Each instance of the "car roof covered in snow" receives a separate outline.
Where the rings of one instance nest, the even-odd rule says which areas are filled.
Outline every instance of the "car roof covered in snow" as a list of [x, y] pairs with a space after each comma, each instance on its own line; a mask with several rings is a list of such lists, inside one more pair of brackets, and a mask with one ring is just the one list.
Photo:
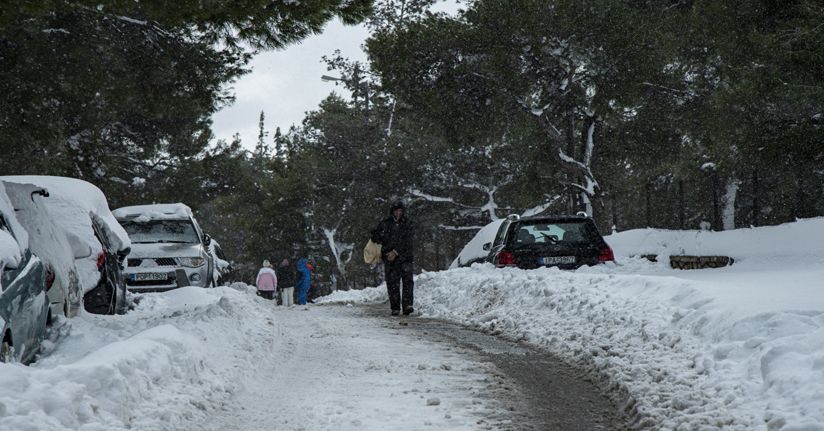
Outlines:
[[138, 222], [145, 222], [153, 220], [173, 220], [188, 219], [193, 217], [191, 208], [184, 204], [180, 203], [173, 203], [171, 204], [161, 204], [141, 205], [118, 208], [114, 212], [115, 217], [119, 220], [126, 220]]
[[110, 246], [118, 250], [124, 250], [130, 247], [131, 243], [127, 234], [117, 221], [109, 208], [106, 197], [100, 189], [94, 185], [83, 180], [74, 178], [50, 176], [1, 176], [0, 181], [22, 184], [30, 184], [48, 190], [50, 197], [44, 201], [51, 209], [56, 223], [60, 224], [62, 228], [88, 243], [94, 251], [100, 249], [101, 245], [95, 236], [91, 219], [95, 216], [103, 226]]

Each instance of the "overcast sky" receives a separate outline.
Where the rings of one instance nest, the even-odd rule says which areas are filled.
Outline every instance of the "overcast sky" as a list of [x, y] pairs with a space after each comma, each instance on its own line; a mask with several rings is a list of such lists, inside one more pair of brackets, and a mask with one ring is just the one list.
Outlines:
[[[265, 126], [271, 137], [277, 126], [285, 131], [293, 124], [299, 124], [307, 111], [315, 109], [321, 101], [335, 89], [340, 93], [342, 89], [331, 83], [321, 81], [321, 75], [330, 74], [321, 60], [322, 55], [330, 55], [339, 48], [344, 56], [357, 61], [367, 59], [361, 48], [369, 33], [364, 26], [345, 26], [337, 20], [329, 23], [322, 34], [310, 37], [299, 44], [292, 45], [281, 51], [270, 51], [259, 54], [249, 63], [252, 71], [233, 84], [237, 100], [234, 104], [221, 110], [213, 116], [213, 128], [216, 138], [230, 140], [235, 133], [239, 133], [246, 148], [253, 148], [257, 140], [259, 113], [265, 111]], [[435, 9], [454, 13], [458, 7], [456, 0], [447, 0]]]
[[337, 20], [329, 23], [323, 33], [306, 39], [302, 43], [290, 46], [284, 50], [263, 52], [255, 57], [250, 64], [252, 71], [237, 81], [234, 86], [236, 101], [233, 105], [223, 109], [213, 116], [213, 130], [218, 139], [230, 140], [235, 133], [239, 133], [246, 147], [253, 147], [257, 140], [259, 113], [264, 110], [266, 129], [272, 132], [279, 126], [285, 131], [291, 125], [300, 123], [306, 111], [312, 110], [335, 88], [334, 83], [321, 82], [320, 76], [328, 72], [321, 60], [322, 55], [331, 55], [335, 49], [341, 49], [343, 56], [364, 61], [365, 56], [360, 47], [369, 34], [363, 26], [345, 26]]

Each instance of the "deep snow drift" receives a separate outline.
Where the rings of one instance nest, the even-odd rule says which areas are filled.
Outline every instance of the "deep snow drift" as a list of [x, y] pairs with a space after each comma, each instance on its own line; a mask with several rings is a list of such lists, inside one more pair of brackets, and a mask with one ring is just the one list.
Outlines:
[[81, 315], [60, 325], [56, 343], [47, 342], [44, 356], [30, 367], [14, 364], [0, 364], [0, 431], [50, 430], [294, 430], [384, 430], [416, 430], [424, 428], [450, 430], [478, 429], [477, 422], [502, 409], [484, 394], [490, 366], [436, 343], [424, 343], [346, 307], [300, 307], [285, 309], [254, 295], [254, 288], [242, 284], [212, 289], [187, 287], [160, 294], [145, 294], [135, 310], [124, 316]]
[[[606, 378], [613, 388], [627, 393], [629, 414], [634, 416], [637, 424], [654, 429], [824, 430], [824, 256], [820, 239], [824, 237], [824, 219], [811, 219], [779, 226], [717, 233], [643, 230], [618, 234], [605, 238], [614, 249], [618, 263], [572, 271], [499, 269], [484, 265], [420, 275], [416, 280], [416, 307], [426, 315], [442, 317], [540, 345]], [[726, 268], [691, 271], [670, 270], [666, 262], [654, 263], [628, 255], [675, 252], [732, 255], [737, 264]], [[332, 302], [385, 301], [384, 287], [355, 292], [338, 292], [326, 300]]]

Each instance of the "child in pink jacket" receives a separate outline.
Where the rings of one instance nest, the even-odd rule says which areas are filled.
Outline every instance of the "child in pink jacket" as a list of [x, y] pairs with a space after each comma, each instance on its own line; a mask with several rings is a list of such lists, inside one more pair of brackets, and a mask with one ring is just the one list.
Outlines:
[[263, 266], [259, 271], [256, 280], [257, 294], [262, 297], [270, 300], [274, 299], [277, 287], [277, 276], [270, 263], [269, 260], [264, 260], [262, 266]]

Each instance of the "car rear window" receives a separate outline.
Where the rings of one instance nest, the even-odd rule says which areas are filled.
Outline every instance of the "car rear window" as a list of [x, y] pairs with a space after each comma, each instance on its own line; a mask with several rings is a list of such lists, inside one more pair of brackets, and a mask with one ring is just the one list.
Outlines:
[[550, 222], [534, 221], [536, 222], [524, 222], [513, 225], [513, 229], [509, 236], [508, 244], [515, 245], [520, 245], [550, 243], [590, 243], [600, 241], [600, 236], [594, 226], [590, 223], [586, 221]]

